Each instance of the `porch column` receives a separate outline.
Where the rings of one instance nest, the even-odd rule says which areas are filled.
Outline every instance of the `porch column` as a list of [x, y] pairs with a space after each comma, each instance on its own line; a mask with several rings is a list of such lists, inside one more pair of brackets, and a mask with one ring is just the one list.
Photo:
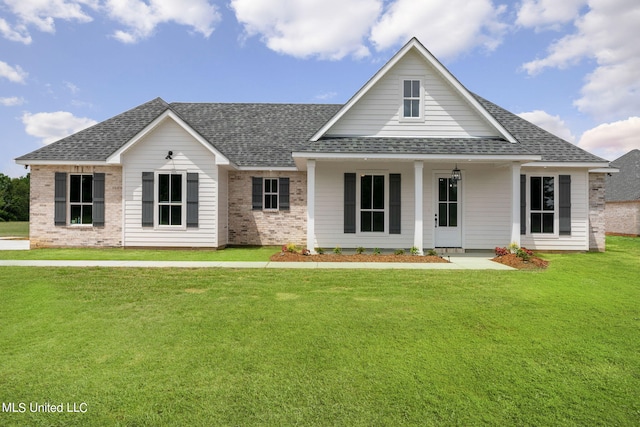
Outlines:
[[314, 253], [315, 231], [315, 171], [316, 161], [310, 158], [307, 162], [307, 241], [306, 245], [308, 250], [312, 253]]
[[415, 191], [414, 198], [415, 208], [414, 217], [415, 221], [414, 226], [414, 246], [419, 249], [419, 254], [423, 256], [423, 161], [414, 161], [414, 185]]
[[520, 224], [520, 183], [521, 165], [517, 163], [512, 165], [512, 211], [511, 218], [512, 222], [511, 237], [510, 243], [516, 243], [519, 247], [521, 243]]

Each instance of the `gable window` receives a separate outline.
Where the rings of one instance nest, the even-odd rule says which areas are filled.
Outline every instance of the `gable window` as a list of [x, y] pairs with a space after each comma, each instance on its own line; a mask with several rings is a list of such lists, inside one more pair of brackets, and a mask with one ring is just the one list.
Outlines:
[[74, 224], [90, 225], [93, 221], [93, 217], [92, 213], [93, 207], [93, 175], [75, 175], [71, 174], [69, 178], [69, 210], [70, 214], [69, 223]]
[[385, 232], [385, 175], [362, 175], [360, 179], [360, 232]]
[[183, 196], [185, 192], [183, 189], [184, 184], [183, 179], [184, 175], [176, 173], [166, 174], [168, 173], [158, 173], [158, 224], [161, 226], [182, 226], [183, 222], [184, 202]]
[[420, 80], [403, 80], [403, 118], [408, 119], [421, 117], [421, 84]]
[[556, 204], [555, 199], [555, 177], [549, 176], [532, 176], [530, 179], [530, 211], [531, 233], [535, 233], [554, 234], [554, 228]]

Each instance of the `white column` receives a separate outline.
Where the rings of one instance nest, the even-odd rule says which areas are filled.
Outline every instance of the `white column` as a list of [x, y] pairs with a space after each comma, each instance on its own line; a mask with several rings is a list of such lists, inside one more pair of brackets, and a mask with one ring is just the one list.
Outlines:
[[315, 173], [316, 161], [310, 158], [307, 162], [307, 245], [307, 249], [312, 253], [314, 253], [315, 231]]
[[423, 167], [424, 165], [422, 161], [415, 161], [414, 166], [414, 186], [415, 190], [414, 199], [415, 206], [414, 219], [414, 246], [418, 248], [420, 256], [423, 254], [423, 179]]
[[520, 182], [521, 164], [513, 164], [512, 169], [512, 213], [511, 217], [512, 221], [511, 239], [510, 243], [516, 243], [519, 247], [521, 243], [520, 236]]

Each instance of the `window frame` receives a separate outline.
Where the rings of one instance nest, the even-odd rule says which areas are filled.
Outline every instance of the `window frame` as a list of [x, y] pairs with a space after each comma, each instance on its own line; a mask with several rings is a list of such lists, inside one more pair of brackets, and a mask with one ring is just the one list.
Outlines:
[[[156, 229], [186, 230], [187, 210], [187, 171], [165, 171], [161, 170], [154, 173], [154, 224]], [[160, 224], [161, 216], [160, 212], [161, 206], [169, 206], [169, 212], [172, 206], [180, 206], [180, 224]], [[181, 191], [181, 198], [180, 202], [171, 201], [171, 188], [172, 184], [171, 177], [173, 175], [180, 175]], [[169, 175], [169, 202], [161, 201], [160, 194], [160, 177], [164, 175]], [[169, 213], [169, 220], [171, 223], [171, 213]]]
[[[93, 223], [94, 193], [94, 174], [82, 173], [68, 173], [67, 194], [66, 205], [67, 203], [67, 215], [66, 222], [69, 226], [80, 227], [92, 227]], [[86, 223], [82, 222], [78, 223], [76, 222], [72, 222], [72, 206], [80, 206], [81, 211], [80, 218], [81, 222], [84, 215], [84, 209], [87, 205], [91, 207], [91, 222]], [[72, 192], [71, 187], [72, 187], [73, 177], [77, 177], [80, 176], [80, 190], [79, 188], [80, 201], [74, 203], [71, 199]], [[85, 202], [83, 199], [84, 194], [83, 187], [83, 177], [91, 177], [91, 202]]]
[[[375, 235], [389, 235], [389, 218], [390, 212], [389, 185], [389, 172], [377, 170], [362, 170], [356, 172], [356, 233], [362, 235], [368, 236]], [[371, 201], [371, 208], [362, 208], [362, 177], [369, 176], [375, 177], [380, 175], [383, 179], [383, 209], [373, 207], [373, 195]], [[373, 231], [373, 212], [383, 212], [383, 230]], [[365, 212], [372, 212], [371, 230], [365, 231], [362, 230], [362, 214]], [[376, 179], [372, 178], [372, 184]], [[374, 191], [373, 186], [371, 191]]]
[[[279, 211], [280, 205], [280, 177], [262, 177], [262, 211]], [[267, 197], [275, 198], [275, 207], [267, 207]], [[271, 191], [267, 192], [267, 182], [270, 182]], [[274, 189], [274, 182], [275, 184], [275, 192]]]
[[[527, 204], [526, 217], [528, 222], [527, 227], [527, 232], [530, 236], [547, 237], [559, 237], [559, 174], [537, 173], [537, 174], [527, 174]], [[544, 178], [553, 178], [553, 209], [544, 209]], [[540, 209], [533, 209], [533, 179], [540, 179], [540, 198]], [[553, 227], [553, 232], [544, 232], [544, 215], [553, 214], [553, 219], [552, 223]], [[534, 214], [541, 215], [540, 224], [540, 231], [533, 231], [533, 222], [532, 218]]]
[[[424, 113], [425, 105], [424, 98], [425, 100], [424, 92], [424, 76], [402, 76], [399, 83], [400, 89], [399, 93], [400, 97], [400, 101], [399, 118], [400, 122], [423, 122], [425, 117]], [[418, 101], [419, 111], [417, 116], [405, 116], [405, 101]], [[404, 90], [406, 81], [418, 82], [419, 88], [419, 96], [413, 96], [413, 92], [410, 96], [405, 96]]]

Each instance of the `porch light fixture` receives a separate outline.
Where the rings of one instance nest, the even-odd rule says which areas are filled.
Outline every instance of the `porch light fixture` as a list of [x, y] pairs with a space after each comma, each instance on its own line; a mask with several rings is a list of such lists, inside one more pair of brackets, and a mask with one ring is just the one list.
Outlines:
[[166, 157], [165, 156], [165, 160], [171, 160], [172, 158], [173, 153], [172, 151], [168, 151], [168, 153]]
[[458, 168], [457, 163], [455, 167], [452, 171], [451, 174], [451, 181], [455, 183], [461, 180], [461, 172]]

